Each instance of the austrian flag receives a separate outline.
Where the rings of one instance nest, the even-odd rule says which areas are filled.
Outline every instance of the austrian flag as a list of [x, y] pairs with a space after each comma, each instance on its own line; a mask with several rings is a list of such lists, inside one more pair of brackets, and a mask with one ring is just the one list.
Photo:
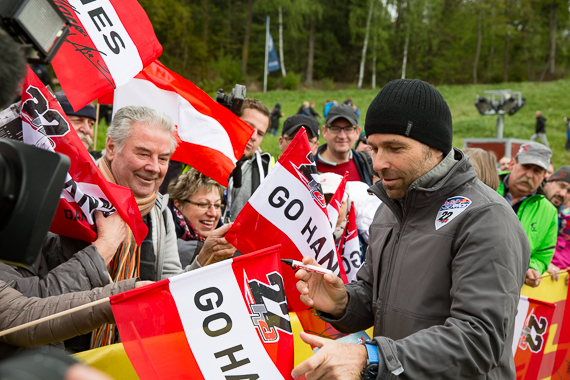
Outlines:
[[177, 127], [179, 145], [171, 158], [191, 166], [206, 176], [215, 180], [224, 186], [228, 186], [228, 179], [238, 160], [242, 157], [247, 143], [253, 133], [253, 129], [225, 107], [218, 103], [191, 82], [168, 69], [156, 60], [125, 85], [114, 91], [114, 111], [126, 106], [146, 106], [163, 112], [172, 118]]
[[265, 250], [227, 260], [137, 289], [111, 297], [111, 306], [127, 355], [141, 380], [170, 379], [290, 379], [293, 366], [293, 338], [279, 262], [279, 245]]

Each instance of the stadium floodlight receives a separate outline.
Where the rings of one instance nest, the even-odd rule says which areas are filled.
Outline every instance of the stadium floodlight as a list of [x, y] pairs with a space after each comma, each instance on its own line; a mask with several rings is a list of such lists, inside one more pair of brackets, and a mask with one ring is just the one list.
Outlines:
[[0, 0], [0, 26], [5, 29], [8, 33], [20, 43], [32, 45], [39, 55], [45, 62], [49, 62], [53, 58], [69, 32], [70, 25], [68, 20], [51, 0]]
[[474, 104], [481, 115], [492, 115], [496, 114], [496, 110], [492, 102], [488, 99], [484, 97], [478, 97], [477, 102]]
[[510, 116], [514, 115], [517, 112], [526, 104], [526, 98], [522, 97], [516, 103], [509, 111], [507, 111]]
[[516, 107], [517, 103], [516, 99], [512, 96], [504, 100], [502, 107], [503, 111], [507, 114], [511, 114], [509, 113]]
[[477, 99], [474, 104], [480, 114], [484, 116], [494, 115], [498, 115], [497, 122], [497, 138], [503, 138], [504, 116], [506, 114], [512, 116], [525, 105], [526, 99], [522, 97], [521, 92], [514, 92], [508, 89], [506, 90], [495, 90], [485, 91], [485, 94], [490, 95], [487, 97], [477, 95]]

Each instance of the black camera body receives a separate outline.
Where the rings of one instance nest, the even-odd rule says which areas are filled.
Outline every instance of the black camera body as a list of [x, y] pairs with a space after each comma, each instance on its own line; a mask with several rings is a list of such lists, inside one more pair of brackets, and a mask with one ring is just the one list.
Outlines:
[[40, 251], [44, 240], [58, 206], [61, 193], [70, 162], [69, 157], [8, 139], [0, 139], [0, 240], [2, 248], [0, 254], [0, 260], [16, 264], [30, 265], [34, 263]]
[[224, 93], [222, 88], [220, 88], [216, 96], [216, 101], [227, 108], [235, 114], [239, 115], [244, 101], [246, 96], [246, 92], [247, 90], [245, 85], [236, 84], [229, 95]]

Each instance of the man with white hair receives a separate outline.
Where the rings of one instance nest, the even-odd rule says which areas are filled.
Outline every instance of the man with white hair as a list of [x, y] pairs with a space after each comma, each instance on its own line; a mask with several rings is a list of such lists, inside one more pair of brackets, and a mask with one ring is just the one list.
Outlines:
[[[174, 135], [175, 127], [171, 118], [160, 111], [145, 107], [128, 106], [118, 110], [107, 132], [106, 148], [105, 155], [98, 161], [98, 165], [104, 175], [109, 181], [128, 188], [132, 190], [144, 221], [149, 228], [149, 232], [140, 247], [136, 245], [132, 232], [119, 248], [116, 258], [110, 266], [110, 272], [114, 280], [136, 277], [147, 280], [157, 281], [182, 272], [177, 247], [177, 240], [173, 220], [167, 206], [168, 196], [160, 194], [158, 190], [168, 169], [169, 160], [177, 145]], [[221, 238], [229, 227], [225, 226], [217, 230]], [[189, 266], [193, 269], [200, 266], [196, 261]], [[125, 255], [129, 256], [127, 260], [119, 259]], [[222, 238], [222, 245], [228, 243]], [[141, 262], [136, 262], [137, 256]]]
[[[131, 189], [136, 200], [144, 222], [149, 228], [148, 234], [139, 247], [136, 243], [131, 231], [122, 243], [109, 266], [109, 272], [114, 282], [136, 277], [144, 280], [158, 281], [183, 272], [178, 253], [176, 232], [171, 212], [167, 207], [168, 195], [162, 195], [158, 191], [168, 168], [168, 164], [177, 144], [174, 134], [175, 128], [173, 120], [162, 112], [146, 107], [128, 106], [118, 110], [107, 132], [105, 155], [98, 162], [98, 166], [108, 181]], [[212, 232], [202, 248], [206, 253], [215, 255], [213, 262], [233, 255], [234, 249], [223, 237], [232, 225], [228, 224]], [[96, 346], [115, 343], [115, 335], [112, 329], [102, 329], [95, 334]], [[194, 260], [185, 270], [190, 270], [201, 267], [198, 260]]]

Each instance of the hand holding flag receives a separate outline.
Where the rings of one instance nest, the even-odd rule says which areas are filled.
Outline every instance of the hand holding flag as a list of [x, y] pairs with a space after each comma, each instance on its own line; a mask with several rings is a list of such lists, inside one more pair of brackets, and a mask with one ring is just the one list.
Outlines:
[[236, 250], [232, 245], [228, 243], [224, 236], [231, 227], [233, 223], [229, 223], [211, 232], [204, 242], [204, 246], [200, 250], [197, 259], [202, 267], [206, 266], [212, 263], [219, 262], [232, 257]]

